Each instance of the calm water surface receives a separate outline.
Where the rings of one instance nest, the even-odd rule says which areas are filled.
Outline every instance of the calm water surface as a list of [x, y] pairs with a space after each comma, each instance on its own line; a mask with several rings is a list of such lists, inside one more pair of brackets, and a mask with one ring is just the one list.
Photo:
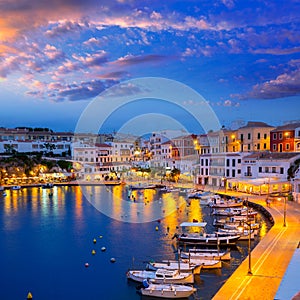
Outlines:
[[[126, 280], [126, 271], [130, 268], [142, 269], [147, 260], [175, 259], [176, 243], [171, 238], [176, 231], [176, 227], [181, 221], [203, 220], [211, 224], [212, 220], [207, 207], [200, 207], [198, 200], [193, 200], [188, 207], [183, 196], [163, 194], [157, 191], [136, 192], [137, 201], [145, 201], [145, 208], [148, 202], [159, 200], [178, 203], [173, 213], [159, 221], [143, 223], [132, 223], [126, 222], [127, 215], [118, 202], [118, 197], [128, 198], [126, 188], [119, 186], [113, 187], [97, 186], [95, 187], [85, 187], [85, 192], [79, 187], [54, 187], [53, 196], [49, 198], [49, 190], [38, 188], [27, 188], [17, 191], [7, 191], [6, 197], [0, 196], [0, 260], [1, 268], [0, 283], [1, 299], [10, 300], [26, 299], [28, 292], [32, 293], [34, 300], [61, 300], [68, 299], [77, 300], [110, 299], [133, 300], [142, 298], [136, 291], [136, 284]], [[247, 255], [247, 242], [240, 242], [237, 248], [232, 251], [232, 260], [224, 264], [222, 270], [202, 271], [201, 275], [195, 277], [197, 293], [192, 299], [210, 299], [234, 270]], [[97, 210], [91, 203], [95, 201], [108, 201], [113, 212], [121, 221], [108, 217]], [[262, 219], [261, 237], [268, 231], [268, 224]], [[112, 257], [116, 259], [115, 263], [109, 262]], [[259, 238], [252, 242], [252, 247], [256, 244]], [[101, 251], [102, 246], [106, 247], [106, 252]], [[92, 250], [96, 250], [96, 254], [92, 255]], [[212, 225], [207, 227], [212, 231]], [[96, 238], [96, 245], [92, 242]], [[90, 265], [87, 269], [86, 262]], [[148, 213], [146, 207], [144, 213]], [[149, 204], [149, 215], [151, 209]]]

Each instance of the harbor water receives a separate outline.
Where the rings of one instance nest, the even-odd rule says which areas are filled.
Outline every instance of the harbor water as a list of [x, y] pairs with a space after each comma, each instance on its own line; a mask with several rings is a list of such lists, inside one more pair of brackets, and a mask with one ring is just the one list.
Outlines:
[[[154, 190], [134, 191], [134, 200], [130, 197], [126, 186], [91, 186], [87, 187], [73, 186], [59, 186], [52, 190], [36, 187], [17, 190], [6, 190], [6, 196], [0, 196], [0, 263], [2, 268], [0, 277], [1, 299], [10, 300], [25, 299], [30, 291], [34, 299], [50, 300], [57, 299], [88, 300], [113, 299], [130, 300], [143, 298], [136, 290], [137, 284], [126, 279], [127, 269], [143, 269], [149, 260], [175, 259], [177, 251], [176, 241], [171, 237], [179, 230], [178, 225], [184, 221], [198, 220], [208, 222], [208, 231], [214, 231], [209, 207], [200, 205], [199, 200], [192, 200], [187, 204], [186, 197], [175, 193], [164, 193]], [[221, 270], [203, 270], [200, 275], [195, 275], [196, 294], [190, 299], [210, 299], [218, 290], [243, 259], [247, 258], [247, 241], [237, 243], [237, 247], [232, 249], [232, 258], [230, 262], [224, 262]], [[118, 202], [121, 197], [127, 202], [139, 202], [145, 206], [142, 212], [137, 212], [130, 217], [131, 211], [123, 211], [122, 204]], [[268, 222], [260, 215], [259, 219], [262, 226], [259, 234], [251, 244], [252, 249], [269, 228]], [[156, 219], [151, 204], [154, 200], [160, 203], [163, 216]], [[100, 208], [109, 203], [109, 214]], [[176, 203], [172, 209], [167, 209], [168, 203]], [[145, 213], [145, 223], [139, 222]]]

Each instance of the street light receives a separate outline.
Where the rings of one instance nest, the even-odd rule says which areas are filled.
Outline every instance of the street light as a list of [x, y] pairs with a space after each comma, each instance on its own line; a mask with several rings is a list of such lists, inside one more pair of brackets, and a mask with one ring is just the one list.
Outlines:
[[284, 216], [283, 227], [286, 227], [286, 196], [284, 196]]
[[248, 270], [247, 274], [250, 275], [252, 275], [251, 266], [251, 222], [249, 221], [248, 214], [248, 208], [249, 210], [248, 201], [248, 196], [246, 201], [247, 207], [247, 220], [246, 224], [248, 225], [248, 257], [249, 255], [248, 262], [249, 262], [248, 266]]

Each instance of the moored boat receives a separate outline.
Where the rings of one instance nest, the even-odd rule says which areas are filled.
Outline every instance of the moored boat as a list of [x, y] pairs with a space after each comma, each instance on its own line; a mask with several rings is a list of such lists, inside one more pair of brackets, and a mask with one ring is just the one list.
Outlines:
[[42, 187], [43, 189], [52, 188], [54, 187], [54, 184], [52, 183], [46, 183], [42, 185]]
[[188, 253], [187, 251], [185, 251], [181, 252], [181, 258], [184, 259], [194, 259], [213, 260], [230, 260], [231, 258], [231, 252], [228, 250], [208, 249], [189, 249]]
[[228, 246], [235, 245], [238, 240], [239, 240], [240, 236], [241, 235], [226, 235], [220, 236], [216, 233], [207, 233], [203, 230], [207, 224], [206, 222], [184, 222], [179, 225], [182, 227], [196, 227], [201, 229], [201, 232], [193, 233], [180, 233], [182, 234], [175, 233], [172, 239], [176, 238], [178, 243], [183, 244], [201, 245]]
[[139, 270], [129, 270], [126, 275], [128, 279], [139, 282], [143, 282], [144, 279], [149, 279], [154, 283], [175, 283], [179, 284], [190, 283], [194, 283], [194, 274], [190, 273], [179, 272], [179, 270], [173, 270], [159, 269], [155, 271]]
[[147, 263], [146, 269], [155, 271], [155, 270], [159, 269], [176, 270], [180, 270], [180, 272], [191, 273], [195, 274], [196, 275], [200, 274], [201, 270], [203, 264], [197, 264], [186, 262], [167, 260], [169, 261], [157, 262], [151, 262]]
[[144, 295], [154, 297], [170, 299], [174, 299], [187, 298], [191, 296], [196, 290], [194, 287], [185, 285], [162, 284], [156, 284], [150, 283], [146, 280], [143, 281], [143, 286], [140, 290], [141, 294]]

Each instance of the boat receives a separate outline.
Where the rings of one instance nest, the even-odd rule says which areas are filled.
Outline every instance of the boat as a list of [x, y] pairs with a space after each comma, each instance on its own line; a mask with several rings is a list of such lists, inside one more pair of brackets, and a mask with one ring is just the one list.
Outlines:
[[213, 209], [212, 213], [213, 215], [222, 216], [226, 216], [230, 217], [231, 216], [240, 215], [245, 212], [246, 212], [247, 209], [242, 208], [238, 207], [239, 208], [232, 207], [228, 207], [224, 209]]
[[160, 269], [155, 270], [157, 271], [137, 270], [129, 270], [126, 275], [128, 279], [139, 282], [143, 282], [144, 279], [148, 279], [152, 281], [150, 282], [157, 283], [178, 283], [176, 284], [194, 283], [194, 274], [181, 272], [178, 269], [174, 270]]
[[45, 183], [47, 184], [43, 184], [42, 187], [43, 189], [52, 188], [54, 187], [54, 184], [52, 183]]
[[185, 227], [189, 228], [193, 227], [200, 228], [200, 232], [190, 233], [180, 233], [182, 234], [175, 233], [172, 239], [176, 238], [178, 243], [183, 244], [188, 244], [207, 245], [205, 246], [211, 245], [218, 246], [216, 245], [223, 246], [228, 246], [235, 245], [238, 240], [239, 240], [240, 236], [241, 235], [225, 235], [219, 236], [216, 232], [214, 233], [207, 233], [205, 232], [205, 228], [207, 224], [206, 222], [184, 222], [180, 224], [180, 227]]
[[244, 204], [243, 200], [241, 199], [236, 198], [234, 199], [225, 200], [221, 198], [219, 199], [215, 198], [213, 202], [210, 203], [210, 207], [213, 208], [223, 208], [223, 209], [231, 207], [242, 207]]
[[14, 190], [20, 190], [21, 188], [21, 186], [19, 185], [14, 185], [16, 186], [12, 186], [11, 189]]
[[218, 269], [222, 268], [222, 262], [221, 260], [213, 259], [194, 258], [193, 258], [188, 258], [190, 259], [183, 259], [180, 261], [185, 262], [197, 264], [202, 264], [202, 268], [203, 270], [212, 269]]
[[[248, 240], [249, 238], [249, 230], [245, 229], [243, 231], [243, 228], [239, 229], [229, 229], [219, 228], [218, 231], [219, 236], [226, 235], [230, 235], [230, 234], [234, 235], [239, 234], [240, 236], [239, 240]], [[250, 235], [250, 239], [254, 239], [255, 237], [255, 231], [253, 230], [251, 230]]]
[[141, 294], [147, 296], [162, 298], [171, 299], [176, 299], [187, 298], [191, 296], [196, 290], [194, 287], [185, 285], [162, 284], [159, 284], [149, 283], [148, 280], [144, 280], [143, 285], [140, 289]]
[[129, 185], [129, 189], [131, 190], [135, 190], [150, 189], [155, 189], [156, 187], [155, 185], [151, 185], [143, 183], [140, 182], [140, 183]]
[[213, 224], [213, 226], [220, 227], [227, 229], [236, 229], [239, 227], [249, 227], [248, 223], [249, 225], [250, 223], [251, 229], [258, 229], [260, 226], [260, 224], [254, 221], [256, 220], [252, 218], [247, 219], [247, 217], [245, 216], [233, 216], [228, 219], [214, 219]]
[[171, 186], [169, 187], [166, 186], [161, 188], [160, 187], [159, 191], [168, 193], [173, 192], [179, 192], [180, 190], [181, 189], [177, 188]]
[[195, 274], [196, 275], [200, 274], [201, 270], [203, 264], [197, 264], [186, 262], [177, 261], [171, 260], [167, 260], [169, 261], [157, 262], [148, 262], [145, 269], [154, 271], [158, 269], [176, 270], [180, 270], [180, 272], [191, 273]]
[[189, 249], [189, 251], [182, 251], [181, 254], [180, 253], [182, 259], [195, 259], [214, 260], [230, 260], [231, 258], [231, 253], [229, 250], [211, 249]]

